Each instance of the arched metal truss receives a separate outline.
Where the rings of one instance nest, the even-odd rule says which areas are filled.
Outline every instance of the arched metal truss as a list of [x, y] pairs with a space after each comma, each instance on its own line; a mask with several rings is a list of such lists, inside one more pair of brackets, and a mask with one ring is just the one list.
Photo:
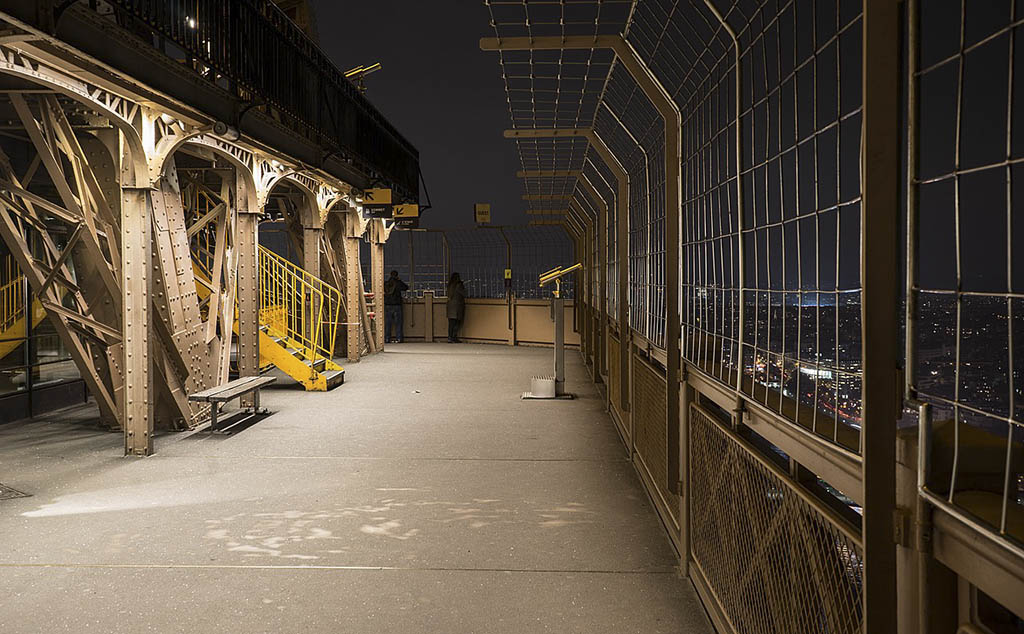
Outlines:
[[[154, 430], [190, 428], [205, 420], [209, 410], [187, 400], [187, 395], [226, 382], [236, 336], [239, 371], [243, 376], [259, 372], [259, 265], [257, 227], [272, 190], [283, 181], [304, 191], [306, 199], [301, 231], [307, 267], [315, 277], [324, 263], [332, 264], [336, 284], [350, 293], [349, 312], [330, 327], [350, 332], [349, 341], [367, 332], [374, 351], [383, 326], [372, 322], [373, 310], [366, 307], [351, 258], [359, 255], [348, 247], [370, 233], [378, 269], [383, 269], [381, 247], [389, 232], [380, 220], [363, 220], [356, 187], [228, 127], [194, 107], [157, 94], [143, 79], [116, 71], [48, 35], [4, 14], [10, 33], [0, 44], [0, 76], [6, 84], [0, 107], [17, 125], [6, 131], [0, 168], [0, 233], [58, 331], [109, 426], [124, 429], [126, 453], [144, 455], [152, 451]], [[183, 156], [192, 170], [197, 159], [219, 180], [217, 186], [184, 177], [181, 168]], [[193, 270], [194, 241], [202, 236], [206, 267], [201, 275]], [[364, 348], [358, 343], [338, 352], [357, 358]]]

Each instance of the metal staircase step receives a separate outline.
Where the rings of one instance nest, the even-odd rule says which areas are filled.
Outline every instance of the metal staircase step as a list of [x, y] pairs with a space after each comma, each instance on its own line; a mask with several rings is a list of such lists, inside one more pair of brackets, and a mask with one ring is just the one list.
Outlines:
[[326, 380], [328, 390], [343, 384], [345, 372], [343, 368], [338, 370], [330, 370], [321, 374]]
[[326, 359], [320, 358], [314, 362], [307, 359], [302, 362], [312, 369], [318, 372], [322, 372], [326, 366]]

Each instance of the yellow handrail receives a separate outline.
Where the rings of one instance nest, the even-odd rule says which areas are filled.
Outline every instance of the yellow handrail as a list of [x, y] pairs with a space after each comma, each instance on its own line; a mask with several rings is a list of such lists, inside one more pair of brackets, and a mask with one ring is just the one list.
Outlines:
[[[335, 347], [337, 328], [341, 312], [341, 294], [339, 290], [266, 248], [259, 246], [259, 262], [260, 324], [267, 326], [267, 334], [289, 340], [287, 344], [299, 347], [305, 359], [314, 363], [321, 359], [332, 360]], [[208, 286], [212, 276], [216, 247], [216, 224], [211, 222], [192, 235], [190, 244], [198, 282]], [[191, 223], [197, 222], [223, 203], [218, 196], [200, 183], [192, 183], [191, 187], [183, 191], [183, 205]]]
[[5, 259], [0, 280], [4, 283], [0, 287], [0, 333], [6, 332], [23, 316], [24, 302], [23, 282], [24, 278], [17, 266], [12, 256], [8, 255]]
[[[212, 274], [215, 249], [216, 223], [211, 222], [197, 232], [192, 238], [192, 245], [193, 260], [202, 272], [210, 279]], [[203, 187], [195, 183], [191, 190], [183, 193], [183, 200], [186, 213], [191, 213], [190, 221], [195, 222], [204, 217], [221, 202]]]
[[268, 327], [269, 334], [286, 338], [301, 346], [307, 359], [314, 362], [322, 358], [329, 360], [333, 358], [341, 307], [341, 294], [339, 290], [265, 247], [259, 246], [260, 276], [260, 322]]

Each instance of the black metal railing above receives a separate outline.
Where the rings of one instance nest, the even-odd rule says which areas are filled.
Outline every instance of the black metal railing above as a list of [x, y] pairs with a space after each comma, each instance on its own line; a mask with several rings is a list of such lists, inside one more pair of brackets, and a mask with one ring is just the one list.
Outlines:
[[[311, 39], [270, 0], [106, 0], [120, 24], [140, 36], [150, 35], [165, 54], [180, 53], [196, 72], [228, 87], [245, 102], [259, 108], [269, 106], [302, 129], [302, 133], [321, 146], [325, 156], [334, 155], [354, 162], [368, 172], [371, 179], [389, 181], [407, 196], [418, 195], [418, 152], [368, 101]], [[78, 7], [98, 6], [94, 3], [78, 3]]]

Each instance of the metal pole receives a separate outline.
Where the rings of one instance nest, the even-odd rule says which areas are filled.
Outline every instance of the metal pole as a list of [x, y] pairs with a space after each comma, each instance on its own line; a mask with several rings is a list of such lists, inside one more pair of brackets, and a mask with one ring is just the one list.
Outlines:
[[598, 295], [597, 304], [598, 326], [597, 341], [595, 347], [595, 381], [600, 383], [602, 375], [607, 374], [606, 361], [607, 354], [606, 345], [607, 323], [607, 240], [608, 204], [587, 176], [583, 175], [580, 182], [583, 189], [597, 207], [597, 233]]
[[629, 228], [629, 189], [630, 185], [628, 173], [597, 133], [591, 133], [591, 144], [615, 175], [617, 183], [616, 202], [616, 230], [616, 245], [618, 261], [618, 298], [620, 385], [620, 402], [617, 404], [623, 414], [630, 410], [630, 397], [629, 393], [630, 379], [629, 365], [630, 351], [630, 330], [628, 312], [628, 250]]
[[[27, 276], [22, 276], [21, 292], [22, 298], [22, 316], [25, 324], [26, 344], [23, 348], [22, 360], [25, 367], [25, 381], [29, 415], [35, 416], [34, 393], [34, 380], [32, 368], [31, 357], [33, 346], [34, 324], [31, 316], [32, 308], [32, 295]], [[25, 236], [27, 241], [29, 237], [27, 226]]]
[[907, 7], [907, 71], [908, 75], [907, 90], [907, 184], [906, 265], [905, 314], [904, 398], [909, 399], [917, 398], [914, 373], [916, 368], [917, 346], [916, 288], [918, 271], [917, 254], [918, 191], [916, 182], [919, 140], [918, 72], [920, 39], [919, 9], [918, 0], [909, 0]]
[[554, 325], [554, 362], [555, 394], [560, 395], [564, 393], [565, 371], [564, 338], [564, 300], [559, 292], [553, 299]]
[[901, 139], [900, 4], [891, 0], [863, 0], [863, 105], [861, 169], [862, 179], [861, 254], [862, 294], [863, 423], [862, 438], [864, 507], [863, 511], [864, 569], [863, 594], [864, 632], [883, 634], [896, 630], [896, 555], [894, 533], [896, 445], [896, 421], [900, 413], [901, 402], [897, 382], [899, 282], [894, 272], [899, 270], [900, 166]]
[[736, 365], [736, 410], [742, 412], [744, 401], [742, 396], [744, 364], [744, 330], [746, 307], [745, 297], [746, 285], [746, 250], [744, 244], [744, 188], [742, 176], [743, 139], [742, 134], [742, 57], [736, 32], [725, 19], [711, 0], [705, 0], [706, 6], [718, 19], [722, 27], [729, 35], [733, 43], [735, 65], [734, 76], [735, 139], [737, 191], [737, 208], [739, 212], [736, 217], [738, 230], [737, 249], [738, 267], [737, 271], [738, 303], [737, 356], [733, 361]]
[[[682, 181], [681, 154], [681, 112], [671, 96], [630, 43], [623, 38], [615, 50], [618, 58], [628, 70], [637, 84], [662, 116], [665, 128], [664, 164], [665, 168], [665, 304], [666, 396], [668, 485], [672, 492], [679, 494], [683, 489], [678, 450], [680, 443], [679, 379], [681, 362], [679, 344], [681, 327], [680, 310], [680, 275], [682, 264], [680, 253], [680, 227]], [[688, 554], [684, 553], [684, 570]]]
[[[414, 238], [416, 231], [408, 231], [409, 241], [409, 288], [415, 297], [415, 263]], [[409, 315], [410, 315], [409, 326], [415, 326], [415, 315], [416, 311], [410, 307]]]

